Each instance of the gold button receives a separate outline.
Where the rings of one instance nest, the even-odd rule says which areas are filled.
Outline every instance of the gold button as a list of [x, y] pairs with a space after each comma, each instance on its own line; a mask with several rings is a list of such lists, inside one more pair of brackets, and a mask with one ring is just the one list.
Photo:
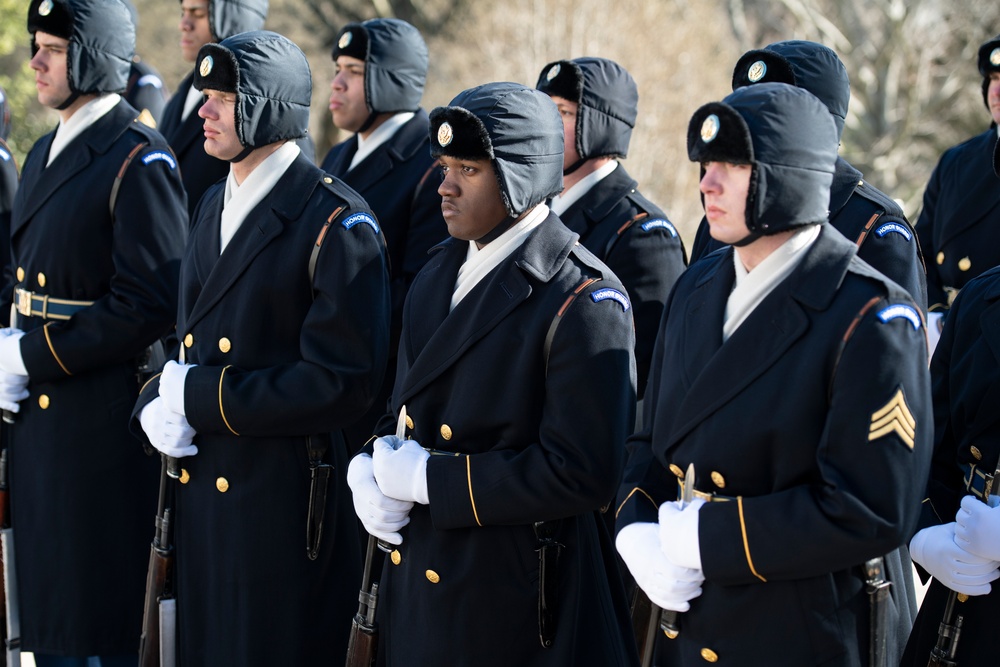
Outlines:
[[40, 287], [44, 287], [46, 284], [46, 278], [45, 274], [40, 272], [37, 276], [37, 282]]
[[328, 176], [323, 178], [323, 182], [327, 184], [331, 184], [333, 181], [334, 180], [330, 177]]
[[399, 550], [393, 550], [390, 555], [391, 560], [394, 565], [400, 565], [402, 558]]
[[446, 424], [442, 424], [440, 428], [440, 434], [446, 441], [451, 439], [453, 434], [452, 429]]
[[963, 603], [967, 601], [969, 596], [967, 594], [963, 594], [959, 593], [958, 595], [957, 593], [956, 599], [961, 603]]
[[975, 446], [971, 446], [970, 451], [971, 455], [978, 461], [982, 459], [982, 454], [980, 450]]
[[192, 347], [193, 343], [193, 335], [189, 332], [184, 338], [184, 343], [185, 347], [189, 348]]
[[229, 483], [227, 479], [223, 477], [219, 477], [216, 482], [216, 486], [219, 492], [224, 493], [228, 491], [229, 487]]
[[25, 271], [22, 267], [18, 267], [17, 270], [17, 279], [19, 282], [24, 280], [25, 275]]
[[228, 353], [231, 348], [231, 341], [227, 337], [223, 337], [219, 339], [219, 348], [222, 353]]
[[38, 397], [38, 403], [41, 409], [47, 409], [50, 404], [50, 400], [48, 396], [43, 394]]
[[938, 265], [942, 265], [944, 263], [945, 257], [943, 251], [940, 251], [936, 256], [936, 261]]
[[718, 657], [716, 653], [710, 649], [706, 648], [702, 648], [700, 652], [701, 657], [707, 662], [714, 663], [718, 661]]
[[684, 478], [685, 474], [681, 467], [675, 464], [671, 463], [669, 466], [670, 471], [679, 478]]
[[725, 488], [726, 483], [724, 478], [722, 474], [716, 471], [712, 471], [710, 476], [713, 483], [719, 488]]
[[190, 480], [190, 476], [187, 470], [182, 468], [180, 477], [179, 478], [180, 483], [187, 484]]
[[967, 257], [963, 257], [965, 258], [960, 259], [958, 263], [958, 267], [960, 271], [966, 272], [970, 270], [972, 266], [971, 260]]
[[412, 430], [414, 427], [414, 423], [410, 415], [407, 415], [405, 419], [406, 427]]
[[431, 570], [426, 570], [425, 575], [429, 582], [435, 584], [439, 583], [440, 579], [439, 575], [435, 571]]

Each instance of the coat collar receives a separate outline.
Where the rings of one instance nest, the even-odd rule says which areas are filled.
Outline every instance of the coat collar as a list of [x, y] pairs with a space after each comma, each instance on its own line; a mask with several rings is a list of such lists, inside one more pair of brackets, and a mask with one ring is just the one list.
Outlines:
[[969, 141], [961, 154], [962, 164], [961, 200], [948, 211], [939, 210], [937, 214], [941, 219], [941, 235], [938, 242], [939, 247], [944, 246], [949, 240], [986, 219], [992, 220], [991, 214], [1000, 203], [1000, 189], [993, 171], [993, 155], [997, 140], [997, 131], [992, 126], [989, 130]]
[[[411, 287], [404, 316], [404, 337], [408, 342], [407, 357], [413, 360], [401, 381], [394, 401], [405, 402], [456, 363], [472, 345], [484, 337], [532, 293], [534, 282], [546, 283], [552, 280], [577, 242], [578, 236], [566, 228], [551, 212], [547, 219], [529, 235], [522, 246], [502, 263], [479, 284], [452, 311], [448, 312], [458, 270], [465, 260], [467, 249], [466, 243], [450, 239], [439, 245], [429, 261]], [[415, 312], [413, 304], [421, 304]]]
[[357, 143], [357, 135], [348, 140], [354, 143], [354, 150], [347, 150], [351, 147], [345, 146], [329, 168], [330, 172], [338, 176], [354, 189], [363, 192], [381, 180], [393, 178], [392, 172], [398, 165], [407, 161], [420, 151], [429, 156], [428, 114], [420, 108], [410, 120], [404, 124], [387, 140], [366, 157], [351, 171], [347, 172], [351, 160], [356, 151]]
[[619, 163], [617, 168], [597, 183], [577, 201], [572, 204], [560, 217], [571, 230], [581, 235], [605, 219], [623, 198], [635, 189], [637, 183], [625, 170], [623, 165]]
[[844, 159], [838, 156], [835, 166], [833, 181], [831, 188], [831, 196], [829, 214], [831, 220], [845, 206], [863, 178], [863, 174]]

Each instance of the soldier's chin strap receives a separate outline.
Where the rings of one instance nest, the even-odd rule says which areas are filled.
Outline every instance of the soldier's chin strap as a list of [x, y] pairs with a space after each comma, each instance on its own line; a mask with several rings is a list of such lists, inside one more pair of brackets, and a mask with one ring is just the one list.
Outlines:
[[508, 216], [502, 220], [489, 232], [480, 238], [476, 239], [476, 243], [483, 247], [493, 241], [513, 226], [521, 217], [517, 217]]
[[236, 156], [228, 161], [232, 163], [237, 163], [243, 160], [251, 153], [256, 149], [252, 146], [245, 146], [241, 152]]
[[80, 93], [76, 91], [72, 91], [65, 101], [58, 106], [54, 108], [60, 111], [64, 110], [68, 108], [80, 97]]
[[756, 232], [751, 232], [742, 239], [731, 244], [732, 246], [737, 247], [743, 247], [748, 245], [757, 240], [763, 236], [763, 234]]
[[576, 171], [586, 163], [590, 158], [581, 158], [563, 170], [563, 175], [567, 176], [571, 174]]

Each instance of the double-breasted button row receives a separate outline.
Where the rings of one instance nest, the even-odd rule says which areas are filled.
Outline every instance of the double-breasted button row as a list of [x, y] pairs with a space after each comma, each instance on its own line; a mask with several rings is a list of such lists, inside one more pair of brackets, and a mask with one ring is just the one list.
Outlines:
[[[220, 476], [216, 480], [216, 488], [221, 493], [225, 493], [230, 489], [230, 484], [225, 477]], [[189, 473], [186, 469], [182, 469], [179, 479], [181, 484], [188, 484], [191, 478]]]
[[[218, 347], [223, 354], [228, 353], [232, 348], [231, 340], [227, 337], [221, 337], [218, 342]], [[189, 333], [184, 336], [183, 342], [184, 346], [188, 348], [192, 347], [194, 343], [194, 339], [193, 334]]]
[[[39, 272], [36, 277], [37, 284], [41, 287], [45, 286], [47, 282], [47, 278], [45, 274], [41, 272]], [[24, 268], [19, 266], [16, 270], [16, 276], [19, 283], [24, 280], [26, 276], [26, 272]]]
[[[436, 584], [440, 582], [440, 575], [432, 569], [427, 569], [425, 572], [425, 576], [428, 581], [433, 584]], [[402, 555], [399, 549], [395, 549], [389, 555], [391, 563], [396, 566], [400, 565], [403, 559]]]
[[[725, 488], [726, 485], [726, 481], [723, 475], [717, 471], [712, 471], [709, 476], [713, 484], [720, 489]], [[680, 479], [683, 480], [685, 476], [685, 471], [678, 465], [672, 462], [669, 466], [669, 470]]]
[[[970, 258], [967, 256], [958, 260], [957, 265], [958, 269], [963, 272], [968, 272], [972, 267], [972, 263]], [[946, 258], [944, 251], [939, 251], [936, 257], [936, 263], [939, 265], [943, 265]]]

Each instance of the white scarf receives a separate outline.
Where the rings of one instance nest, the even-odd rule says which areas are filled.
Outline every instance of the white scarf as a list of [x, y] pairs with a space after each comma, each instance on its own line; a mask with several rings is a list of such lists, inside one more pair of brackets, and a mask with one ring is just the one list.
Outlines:
[[561, 215], [576, 202], [586, 194], [599, 182], [614, 171], [618, 166], [618, 161], [612, 160], [589, 174], [569, 188], [553, 198], [551, 204], [552, 211], [557, 215]]
[[65, 123], [61, 118], [49, 150], [46, 167], [50, 165], [53, 161], [65, 148], [70, 142], [90, 127], [98, 120], [112, 110], [122, 98], [117, 94], [113, 93], [97, 97], [76, 110]]
[[231, 167], [227, 180], [224, 196], [224, 203], [220, 223], [220, 255], [251, 211], [274, 187], [300, 153], [300, 149], [294, 141], [288, 141], [272, 153], [259, 164], [241, 184], [237, 183]]
[[356, 166], [377, 148], [388, 140], [407, 122], [416, 114], [412, 112], [400, 112], [387, 119], [366, 138], [357, 133], [356, 137], [358, 147], [349, 167], [348, 172]]

